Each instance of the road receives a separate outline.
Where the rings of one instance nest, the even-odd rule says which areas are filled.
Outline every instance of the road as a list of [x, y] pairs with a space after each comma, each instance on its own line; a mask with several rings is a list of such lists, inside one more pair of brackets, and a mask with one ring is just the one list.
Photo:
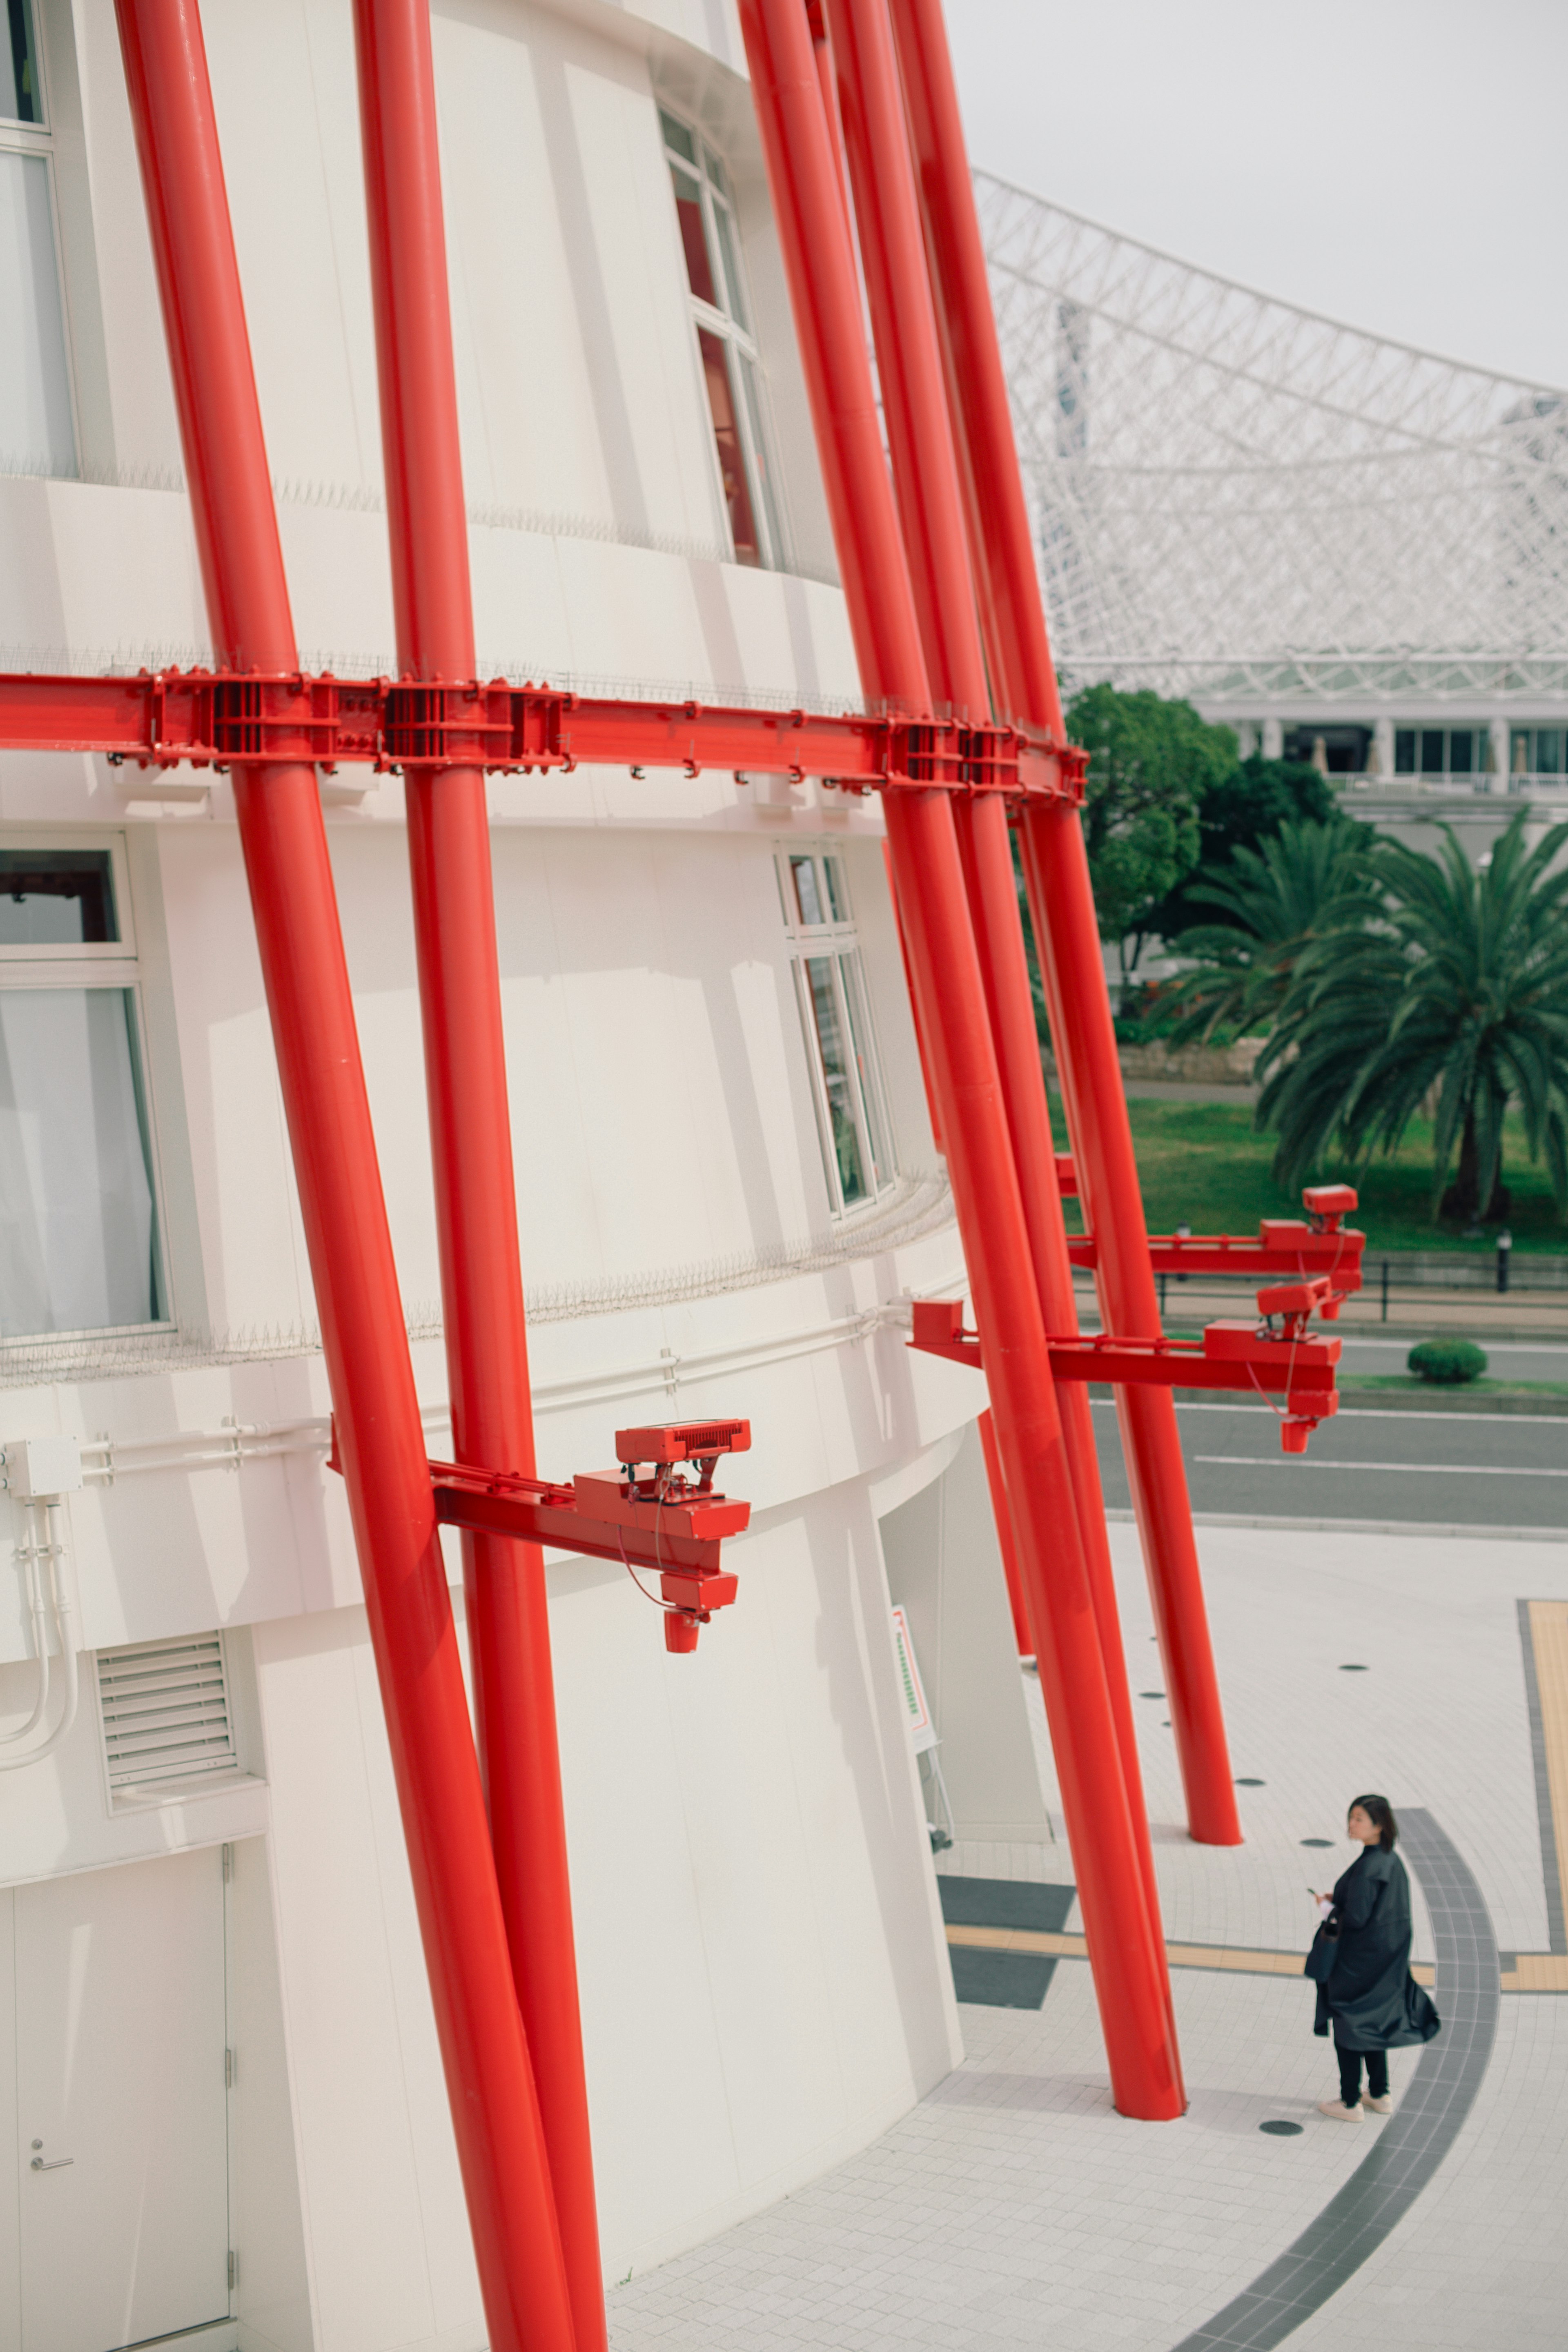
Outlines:
[[[1194, 1512], [1229, 1515], [1568, 1530], [1568, 1418], [1346, 1409], [1314, 1432], [1305, 1456], [1284, 1455], [1274, 1414], [1263, 1406], [1179, 1402], [1177, 1411]], [[1127, 1509], [1131, 1499], [1109, 1398], [1094, 1400], [1094, 1414], [1107, 1507]]]

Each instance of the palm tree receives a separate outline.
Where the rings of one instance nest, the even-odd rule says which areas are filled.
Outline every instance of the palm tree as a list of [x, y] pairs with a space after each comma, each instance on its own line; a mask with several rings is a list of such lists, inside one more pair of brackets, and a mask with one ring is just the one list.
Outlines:
[[1188, 883], [1186, 898], [1219, 908], [1221, 918], [1184, 929], [1173, 946], [1193, 966], [1161, 992], [1161, 1003], [1178, 1015], [1170, 1034], [1173, 1044], [1208, 1040], [1223, 1023], [1246, 1034], [1268, 1028], [1284, 1003], [1297, 964], [1309, 945], [1332, 929], [1364, 919], [1373, 906], [1371, 842], [1366, 827], [1337, 816], [1326, 821], [1289, 821], [1256, 847], [1237, 845], [1226, 866]]
[[[1413, 1115], [1434, 1099], [1434, 1205], [1438, 1215], [1506, 1217], [1509, 1198], [1501, 1183], [1503, 1116], [1511, 1104], [1521, 1113], [1531, 1160], [1544, 1160], [1560, 1214], [1568, 1212], [1568, 865], [1553, 867], [1568, 845], [1568, 823], [1554, 826], [1531, 849], [1522, 809], [1499, 840], [1482, 870], [1472, 867], [1450, 826], [1435, 857], [1385, 839], [1372, 853], [1380, 901], [1369, 920], [1328, 932], [1302, 952], [1258, 1071], [1264, 1081], [1257, 1119], [1278, 1129], [1277, 1174], [1291, 1186], [1332, 1146], [1357, 1163], [1396, 1150]], [[1456, 1181], [1447, 1183], [1458, 1150]]]

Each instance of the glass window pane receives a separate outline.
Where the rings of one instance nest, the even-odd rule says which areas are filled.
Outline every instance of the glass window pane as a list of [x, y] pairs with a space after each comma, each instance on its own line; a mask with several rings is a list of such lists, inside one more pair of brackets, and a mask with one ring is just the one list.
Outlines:
[[1414, 730], [1397, 730], [1394, 740], [1394, 773], [1399, 774], [1413, 774], [1415, 770], [1415, 734]]
[[1474, 731], [1468, 730], [1453, 730], [1449, 737], [1449, 772], [1453, 775], [1468, 775], [1474, 772]]
[[689, 287], [693, 295], [714, 308], [720, 308], [704, 224], [700, 183], [672, 163], [670, 171]]
[[158, 1320], [151, 1174], [138, 1098], [130, 992], [119, 990], [8, 990], [0, 992], [0, 1337], [109, 1328]]
[[868, 1189], [854, 1109], [852, 1084], [833, 979], [833, 959], [824, 957], [807, 959], [805, 968], [821, 1068], [827, 1098], [833, 1148], [844, 1205], [848, 1206], [867, 1197]]
[[697, 161], [695, 142], [691, 132], [677, 120], [661, 110], [659, 119], [665, 144], [695, 167]]
[[781, 568], [784, 560], [779, 511], [773, 487], [772, 468], [763, 431], [760, 400], [754, 367], [744, 354], [737, 351], [732, 354], [742, 384], [752, 457], [753, 473], [766, 524], [773, 563]]
[[756, 567], [762, 561], [749, 482], [733, 401], [725, 347], [719, 336], [700, 329], [699, 341], [735, 557], [738, 563]]
[[717, 240], [721, 253], [729, 314], [744, 329], [749, 326], [742, 289], [738, 255], [732, 219], [727, 205], [719, 200], [712, 204], [712, 215]]
[[1425, 776], [1439, 776], [1444, 773], [1444, 730], [1424, 730], [1421, 734], [1421, 773]]
[[826, 870], [827, 894], [833, 919], [841, 922], [847, 921], [851, 915], [846, 878], [840, 858], [830, 855], [822, 860]]
[[70, 851], [0, 849], [0, 947], [111, 942], [120, 937], [113, 896], [110, 856], [107, 851]]
[[864, 1120], [872, 1153], [872, 1189], [879, 1189], [889, 1180], [892, 1171], [886, 1119], [859, 958], [854, 951], [839, 959], [856, 1072], [858, 1078]]
[[1535, 743], [1535, 772], [1554, 775], [1562, 772], [1562, 730], [1536, 730]]
[[31, 0], [7, 0], [8, 37], [0, 37], [0, 118], [34, 124], [43, 121], [36, 37], [32, 18]]
[[800, 923], [806, 926], [821, 926], [827, 920], [823, 911], [815, 861], [810, 856], [792, 856], [789, 861]]
[[44, 157], [0, 150], [0, 462], [6, 469], [69, 478], [77, 471], [62, 309], [56, 259], [47, 166]]

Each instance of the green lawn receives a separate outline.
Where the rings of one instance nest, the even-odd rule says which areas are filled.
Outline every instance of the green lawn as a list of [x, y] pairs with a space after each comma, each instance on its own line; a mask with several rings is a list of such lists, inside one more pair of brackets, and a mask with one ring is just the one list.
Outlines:
[[[1254, 1131], [1250, 1109], [1240, 1106], [1134, 1100], [1129, 1105], [1150, 1230], [1169, 1233], [1184, 1218], [1194, 1233], [1253, 1234], [1260, 1218], [1301, 1214], [1300, 1195], [1286, 1192], [1269, 1174], [1273, 1139]], [[1431, 1129], [1426, 1122], [1414, 1121], [1396, 1160], [1373, 1163], [1361, 1185], [1362, 1206], [1353, 1222], [1367, 1234], [1369, 1251], [1490, 1251], [1494, 1241], [1464, 1242], [1457, 1226], [1436, 1226], [1431, 1216]], [[1557, 1216], [1543, 1168], [1529, 1165], [1520, 1122], [1509, 1119], [1503, 1175], [1513, 1194], [1510, 1223], [1515, 1251], [1568, 1254], [1568, 1227]], [[1342, 1171], [1326, 1166], [1315, 1181], [1331, 1181]]]

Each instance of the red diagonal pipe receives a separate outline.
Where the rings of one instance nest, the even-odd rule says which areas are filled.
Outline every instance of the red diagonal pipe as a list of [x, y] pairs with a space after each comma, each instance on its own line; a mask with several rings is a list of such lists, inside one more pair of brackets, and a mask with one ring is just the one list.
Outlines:
[[[308, 764], [237, 770], [233, 788], [372, 1635], [491, 2345], [499, 2352], [574, 2352], [571, 2316], [534, 2086], [517, 2009], [386, 1216], [315, 774]], [[222, 662], [291, 671], [297, 656], [196, 0], [117, 0], [117, 11], [211, 628]]]
[[[974, 600], [963, 503], [895, 52], [885, 0], [826, 0], [846, 145], [900, 515], [931, 687], [939, 700], [978, 722], [991, 718], [989, 692]], [[1066, 1337], [1078, 1332], [1077, 1308], [1005, 807], [998, 795], [983, 793], [954, 800], [953, 817], [1034, 1267], [1047, 1328]], [[1158, 1896], [1089, 1399], [1083, 1387], [1058, 1388], [1058, 1405], [1140, 1862], [1154, 1964], [1169, 1990]]]
[[[940, 0], [889, 0], [965, 491], [966, 517], [992, 683], [1003, 716], [1064, 731]], [[1080, 823], [1075, 810], [1028, 805], [1019, 820], [1025, 870], [1080, 1189], [1099, 1247], [1097, 1278], [1105, 1325], [1128, 1336], [1155, 1336], [1162, 1328]], [[1192, 1835], [1204, 1843], [1239, 1843], [1241, 1836], [1173, 1402], [1163, 1390], [1120, 1390], [1117, 1408], [1152, 1597]]]
[[[900, 789], [884, 795], [888, 835], [986, 1365], [997, 1441], [1010, 1496], [1031, 1621], [1039, 1628], [1041, 1676], [1057, 1756], [1116, 2102], [1125, 2114], [1165, 2118], [1181, 2113], [1184, 2097], [1161, 1970], [1151, 1948], [1140, 1867], [1070, 1486], [980, 971], [947, 794]], [[928, 686], [916, 613], [879, 436], [850, 246], [805, 15], [798, 0], [742, 0], [741, 16], [773, 204], [864, 690], [871, 699], [924, 708]]]
[[[478, 766], [406, 770], [405, 791], [454, 1443], [458, 1461], [533, 1475], [535, 1459], [485, 778]], [[354, 16], [398, 656], [402, 673], [420, 680], [472, 679], [477, 667], [427, 0], [355, 0]], [[542, 1553], [536, 1545], [465, 1531], [462, 1546], [479, 1751], [512, 1970], [536, 2082], [580, 2352], [604, 2352], [605, 2326]]]

